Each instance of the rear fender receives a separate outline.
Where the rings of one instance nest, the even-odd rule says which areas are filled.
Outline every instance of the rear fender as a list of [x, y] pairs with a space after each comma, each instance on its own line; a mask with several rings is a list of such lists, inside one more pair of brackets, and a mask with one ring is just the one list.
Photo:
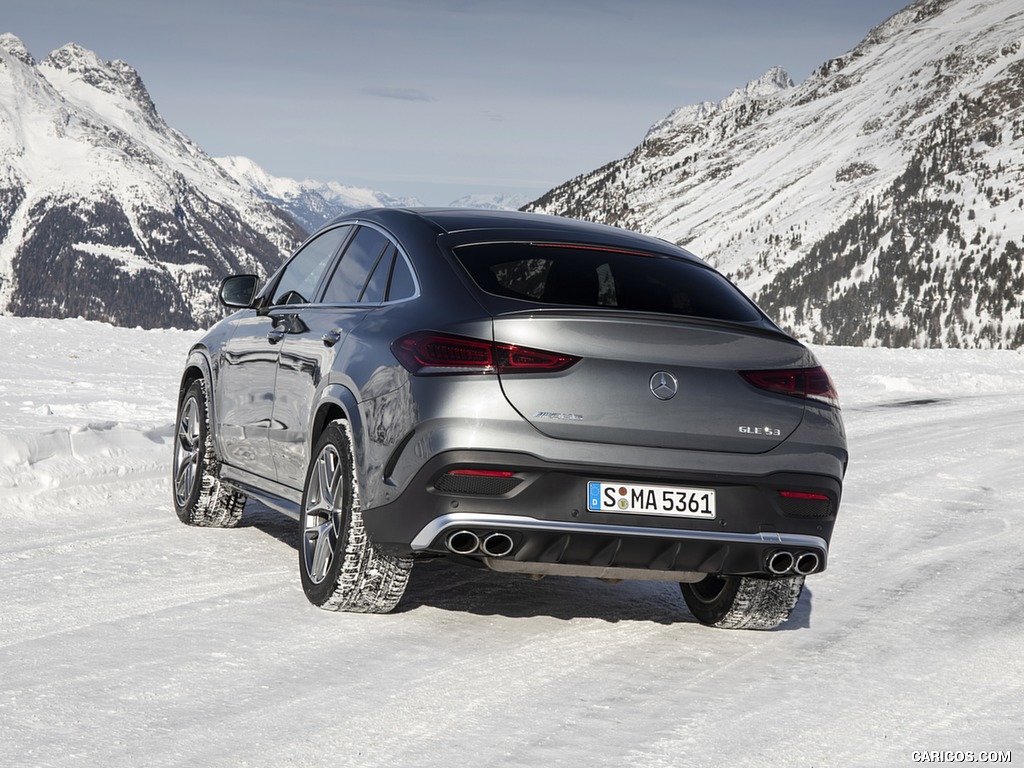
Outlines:
[[358, 474], [359, 488], [365, 487], [365, 455], [366, 437], [364, 425], [356, 398], [350, 389], [340, 384], [330, 384], [321, 391], [311, 411], [311, 417], [308, 427], [308, 437], [307, 455], [312, 456], [313, 447], [328, 424], [335, 419], [343, 418], [349, 422], [354, 440], [355, 463]]

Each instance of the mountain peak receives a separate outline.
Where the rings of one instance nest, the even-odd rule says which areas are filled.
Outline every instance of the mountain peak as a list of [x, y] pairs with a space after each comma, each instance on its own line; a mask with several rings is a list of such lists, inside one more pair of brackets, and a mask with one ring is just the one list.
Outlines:
[[0, 51], [5, 51], [29, 66], [34, 66], [35, 62], [31, 55], [20, 39], [11, 33], [2, 33], [0, 36]]
[[66, 70], [70, 72], [83, 73], [93, 70], [102, 69], [103, 63], [97, 54], [73, 42], [68, 43], [46, 56], [41, 63], [44, 66], [48, 66], [58, 70]]
[[122, 96], [141, 108], [145, 114], [152, 116], [156, 114], [156, 109], [138, 72], [122, 60], [104, 61], [94, 52], [74, 43], [68, 43], [45, 57], [39, 67], [48, 73], [48, 80], [52, 75], [60, 77], [70, 85], [78, 81], [104, 93]]
[[741, 99], [745, 100], [768, 97], [793, 87], [794, 83], [786, 71], [780, 65], [772, 67], [760, 77], [747, 83], [744, 88], [736, 89], [730, 97], [723, 102], [723, 104], [730, 103]]
[[717, 103], [706, 101], [699, 104], [679, 107], [662, 120], [654, 124], [648, 132], [647, 139], [663, 132], [706, 121], [716, 114], [733, 110], [746, 103], [770, 98], [794, 87], [793, 82], [786, 71], [780, 66], [773, 66], [759, 78], [749, 81], [743, 88], [737, 88], [725, 99]]
[[218, 281], [230, 272], [272, 273], [303, 234], [286, 215], [228, 179], [209, 156], [158, 116], [136, 70], [121, 61], [107, 62], [79, 45], [67, 44], [33, 67], [21, 63], [27, 55], [17, 38], [8, 35], [0, 39], [0, 210], [0, 313], [42, 316], [75, 316], [127, 325], [194, 327], [207, 324], [223, 314], [215, 299]]

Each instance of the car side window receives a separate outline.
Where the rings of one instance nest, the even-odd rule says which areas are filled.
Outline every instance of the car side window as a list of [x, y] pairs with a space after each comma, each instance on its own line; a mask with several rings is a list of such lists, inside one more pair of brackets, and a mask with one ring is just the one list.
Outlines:
[[344, 252], [328, 284], [323, 300], [324, 304], [341, 304], [358, 302], [371, 272], [377, 263], [385, 249], [390, 243], [387, 237], [376, 229], [364, 226], [359, 228]]
[[360, 303], [367, 303], [378, 304], [384, 301], [387, 286], [392, 264], [397, 250], [393, 245], [385, 251], [383, 256], [378, 261], [359, 299]]
[[416, 293], [416, 283], [408, 263], [401, 253], [396, 253], [387, 295], [387, 301], [397, 301], [414, 297]]
[[271, 305], [298, 304], [311, 303], [315, 298], [313, 294], [333, 256], [351, 229], [351, 226], [342, 226], [326, 231], [307, 243], [298, 251], [285, 268], [274, 290]]

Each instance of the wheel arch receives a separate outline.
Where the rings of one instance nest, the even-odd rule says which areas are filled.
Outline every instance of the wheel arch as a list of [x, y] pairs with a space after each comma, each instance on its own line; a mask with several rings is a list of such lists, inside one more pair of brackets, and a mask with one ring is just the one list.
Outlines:
[[[177, 404], [179, 408], [188, 389], [199, 378], [205, 379], [208, 391], [211, 387], [212, 381], [212, 370], [205, 349], [195, 346], [189, 353], [180, 382], [177, 400]], [[209, 400], [214, 399], [209, 396]]]
[[212, 367], [209, 360], [207, 350], [202, 347], [194, 347], [190, 352], [186, 361], [179, 385], [176, 413], [180, 411], [185, 395], [194, 382], [201, 379], [205, 381], [207, 393], [207, 408], [215, 446], [219, 455], [219, 441], [216, 428], [217, 422], [217, 411], [216, 399], [213, 395], [213, 382]]
[[307, 436], [308, 443], [307, 450], [310, 458], [314, 447], [325, 429], [332, 422], [340, 419], [349, 422], [354, 443], [355, 465], [359, 475], [358, 479], [361, 488], [365, 474], [365, 442], [363, 430], [363, 423], [356, 398], [350, 389], [340, 384], [331, 384], [322, 390], [312, 411]]

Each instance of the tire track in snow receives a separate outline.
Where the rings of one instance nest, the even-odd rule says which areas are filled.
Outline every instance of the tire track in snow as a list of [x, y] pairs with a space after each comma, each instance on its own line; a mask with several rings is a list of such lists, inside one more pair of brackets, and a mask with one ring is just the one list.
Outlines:
[[[219, 597], [242, 596], [250, 592], [265, 593], [288, 583], [293, 573], [283, 566], [292, 551], [253, 527], [221, 532], [183, 527], [165, 502], [139, 500], [138, 507], [113, 509], [97, 528], [97, 518], [86, 513], [70, 515], [70, 520], [61, 521], [61, 511], [57, 510], [43, 521], [19, 519], [7, 527], [14, 547], [0, 555], [0, 568], [7, 593], [6, 608], [0, 615], [0, 647], [30, 644], [55, 635], [72, 635], [92, 627], [170, 610], [184, 605], [203, 604]], [[224, 579], [225, 568], [243, 580], [242, 585]], [[50, 534], [54, 519], [64, 526]], [[275, 551], [284, 559], [266, 558]]]

